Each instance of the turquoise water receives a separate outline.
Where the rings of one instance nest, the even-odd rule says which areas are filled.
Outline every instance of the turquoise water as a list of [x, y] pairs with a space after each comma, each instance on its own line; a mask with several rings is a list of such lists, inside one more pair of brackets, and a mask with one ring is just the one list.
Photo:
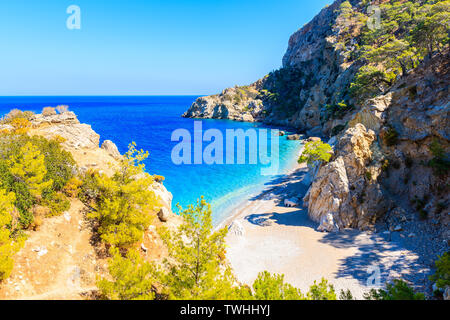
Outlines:
[[[101, 137], [101, 141], [108, 139], [114, 141], [122, 153], [126, 151], [129, 143], [135, 140], [137, 147], [149, 151], [150, 156], [146, 163], [148, 173], [163, 175], [166, 179], [164, 183], [167, 188], [174, 195], [173, 205], [178, 203], [184, 207], [195, 202], [202, 194], [212, 205], [214, 223], [217, 224], [230, 215], [233, 209], [247, 199], [256, 196], [278, 176], [261, 176], [262, 163], [248, 164], [248, 156], [246, 164], [240, 165], [193, 165], [175, 165], [171, 159], [172, 148], [179, 142], [171, 142], [172, 132], [176, 129], [185, 129], [194, 135], [194, 119], [182, 119], [181, 115], [197, 97], [191, 96], [84, 97], [65, 97], [0, 97], [0, 114], [4, 114], [13, 108], [38, 112], [44, 107], [65, 104], [78, 115], [80, 122], [91, 124], [93, 128]], [[280, 165], [279, 176], [294, 166], [300, 146], [299, 141], [289, 141], [284, 137], [280, 137], [279, 155]], [[202, 120], [203, 131], [214, 128], [225, 134], [226, 129], [249, 129], [272, 128], [263, 124], [245, 123], [223, 120]], [[204, 147], [210, 143], [203, 142]]]

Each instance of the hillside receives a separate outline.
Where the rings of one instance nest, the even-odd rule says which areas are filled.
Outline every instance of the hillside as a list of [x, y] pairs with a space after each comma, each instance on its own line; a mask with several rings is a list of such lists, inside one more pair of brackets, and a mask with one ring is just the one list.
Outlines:
[[[108, 246], [99, 239], [98, 225], [88, 214], [93, 211], [93, 204], [81, 196], [82, 190], [77, 190], [77, 194], [66, 186], [60, 194], [51, 197], [66, 199], [64, 207], [55, 211], [51, 200], [42, 199], [39, 195], [29, 209], [21, 207], [22, 202], [15, 202], [17, 216], [13, 218], [14, 233], [19, 234], [11, 237], [17, 241], [21, 236], [23, 242], [15, 255], [10, 258], [14, 260], [12, 269], [0, 268], [0, 273], [7, 269], [10, 276], [0, 283], [0, 299], [30, 299], [34, 300], [47, 299], [89, 299], [98, 297], [97, 276], [108, 276]], [[73, 112], [65, 111], [58, 114], [50, 108], [43, 114], [28, 114], [28, 121], [14, 121], [13, 118], [24, 119], [24, 112], [12, 111], [0, 126], [1, 136], [2, 155], [11, 151], [8, 141], [18, 139], [25, 141], [34, 137], [47, 139], [38, 141], [57, 141], [60, 146], [52, 145], [60, 152], [69, 152], [65, 156], [74, 159], [69, 176], [82, 176], [90, 172], [97, 172], [101, 175], [113, 176], [115, 171], [120, 169], [122, 157], [114, 143], [108, 140], [99, 145], [100, 137], [89, 125], [80, 123]], [[181, 220], [171, 212], [172, 195], [167, 191], [161, 182], [153, 182], [150, 191], [158, 197], [161, 207], [155, 209], [160, 219], [154, 219], [138, 245], [142, 255], [148, 261], [160, 261], [167, 255], [167, 251], [155, 229], [163, 225], [174, 229]], [[56, 172], [59, 176], [65, 170], [62, 162], [52, 164], [58, 167]], [[17, 200], [25, 196], [26, 191], [15, 192]], [[5, 180], [2, 172], [1, 187], [5, 188]], [[43, 155], [49, 158], [47, 149]], [[27, 138], [21, 136], [26, 131]], [[28, 187], [33, 183], [28, 179]]]
[[[417, 225], [428, 224], [434, 227], [441, 251], [441, 243], [450, 241], [448, 175], [450, 147], [449, 114], [449, 69], [448, 28], [450, 1], [345, 1], [339, 0], [325, 8], [310, 22], [291, 36], [287, 50], [283, 58], [283, 67], [248, 86], [225, 89], [221, 94], [199, 98], [183, 116], [197, 118], [227, 118], [240, 121], [256, 121], [292, 127], [307, 135], [320, 137], [333, 148], [333, 156], [321, 164], [320, 169], [311, 167], [312, 183], [304, 202], [312, 219], [320, 223], [320, 230], [331, 231], [347, 228], [372, 229], [377, 222], [387, 221], [391, 229], [400, 227], [402, 219], [418, 219]], [[380, 11], [380, 21], [374, 20], [376, 11], [368, 5], [375, 5]]]

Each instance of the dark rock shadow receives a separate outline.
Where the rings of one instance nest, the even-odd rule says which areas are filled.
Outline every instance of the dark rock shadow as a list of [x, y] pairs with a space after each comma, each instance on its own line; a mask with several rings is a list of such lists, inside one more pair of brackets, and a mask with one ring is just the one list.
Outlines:
[[309, 227], [315, 229], [319, 225], [308, 218], [306, 209], [299, 209], [294, 211], [280, 214], [275, 212], [266, 214], [252, 214], [247, 216], [246, 220], [251, 223], [260, 226], [268, 226], [274, 223], [279, 225], [292, 226], [296, 226]]
[[349, 277], [354, 278], [362, 285], [366, 285], [368, 280], [373, 283], [369, 278], [374, 275], [379, 269], [380, 279], [380, 284], [383, 285], [388, 281], [396, 278], [400, 278], [409, 282], [413, 283], [415, 288], [422, 291], [427, 291], [427, 280], [430, 273], [430, 269], [420, 262], [418, 257], [413, 257], [404, 253], [405, 247], [395, 242], [389, 242], [378, 234], [365, 234], [362, 241], [360, 236], [363, 232], [356, 230], [342, 230], [344, 231], [333, 233], [327, 233], [321, 241], [322, 242], [337, 248], [345, 248], [358, 247], [357, 253], [342, 260], [339, 269], [336, 274], [336, 278]]

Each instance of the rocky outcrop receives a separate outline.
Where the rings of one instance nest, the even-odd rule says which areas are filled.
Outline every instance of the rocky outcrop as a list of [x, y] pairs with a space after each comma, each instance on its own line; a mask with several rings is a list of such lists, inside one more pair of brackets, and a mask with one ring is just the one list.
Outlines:
[[[184, 115], [188, 117], [232, 119], [242, 121], [258, 121], [292, 127], [309, 136], [329, 137], [335, 153], [330, 163], [321, 165], [308, 175], [313, 184], [305, 200], [313, 220], [320, 222], [321, 230], [336, 230], [348, 227], [367, 229], [384, 213], [396, 212], [401, 209], [421, 216], [427, 221], [436, 221], [435, 225], [441, 226], [443, 239], [450, 242], [450, 198], [448, 174], [450, 151], [450, 117], [449, 86], [450, 56], [448, 48], [432, 54], [411, 71], [405, 70], [394, 80], [395, 84], [385, 83], [369, 94], [356, 97], [351, 89], [356, 73], [367, 61], [358, 57], [362, 43], [361, 33], [367, 20], [367, 4], [357, 0], [351, 0], [342, 7], [344, 0], [338, 0], [325, 8], [311, 21], [290, 37], [288, 48], [283, 58], [283, 67], [249, 86], [254, 92], [245, 99], [233, 99], [239, 88], [226, 89], [219, 95], [199, 98]], [[292, 135], [287, 139], [299, 139], [301, 135]], [[396, 36], [405, 38], [400, 29]]]
[[368, 169], [373, 154], [372, 149], [376, 134], [371, 130], [367, 130], [361, 123], [356, 126], [347, 130], [338, 143], [334, 160], [320, 168], [304, 200], [304, 205], [308, 207], [308, 213], [311, 219], [320, 223], [319, 230], [324, 231], [335, 231], [348, 227], [366, 229], [373, 225], [377, 218], [383, 215], [388, 210], [380, 187], [376, 182], [377, 168]]
[[[321, 114], [325, 105], [339, 102], [343, 99], [352, 80], [359, 66], [351, 61], [349, 52], [353, 49], [354, 44], [342, 45], [341, 38], [343, 33], [348, 32], [346, 26], [347, 22], [340, 17], [339, 8], [343, 0], [338, 0], [323, 9], [313, 20], [291, 36], [286, 53], [283, 58], [283, 68], [278, 72], [274, 72], [261, 79], [248, 87], [254, 92], [245, 99], [235, 99], [238, 88], [225, 89], [222, 94], [198, 98], [184, 115], [184, 117], [199, 118], [229, 119], [243, 121], [259, 121], [272, 124], [294, 127], [311, 135], [321, 136], [329, 133], [335, 126], [344, 124], [349, 119], [338, 121], [331, 119], [324, 119]], [[354, 37], [358, 34], [360, 28], [353, 28], [352, 32]], [[352, 4], [358, 3], [352, 0]]]
[[259, 97], [258, 84], [257, 83], [250, 86], [229, 88], [224, 90], [221, 94], [198, 98], [188, 110], [183, 115], [183, 117], [190, 118], [202, 118], [225, 119], [229, 119], [239, 121], [252, 122], [260, 120], [263, 109], [263, 100]]
[[69, 148], [82, 149], [96, 149], [99, 147], [100, 137], [91, 127], [90, 125], [80, 123], [76, 116], [73, 112], [63, 112], [65, 113], [53, 115], [53, 114], [45, 116], [41, 114], [34, 115], [31, 121], [33, 128], [32, 133], [40, 135], [50, 139], [51, 138], [60, 137], [64, 140], [63, 145]]
[[102, 143], [101, 148], [101, 149], [105, 150], [110, 155], [117, 160], [121, 159], [121, 155], [117, 147], [113, 142], [109, 140], [106, 140]]
[[[50, 139], [54, 138], [58, 138], [62, 140], [62, 146], [71, 153], [82, 171], [92, 168], [103, 172], [107, 174], [113, 174], [113, 168], [118, 167], [118, 162], [122, 157], [116, 145], [111, 140], [105, 140], [100, 149], [99, 145], [100, 137], [89, 125], [80, 123], [74, 112], [66, 112], [58, 114], [50, 114], [46, 116], [39, 114], [34, 115], [31, 120], [32, 126], [30, 133], [32, 135], [40, 135]], [[165, 187], [161, 182], [155, 182], [152, 186], [152, 190], [160, 201], [161, 209], [165, 212], [161, 221], [168, 222], [178, 222], [175, 214], [173, 214], [171, 208], [173, 196]]]

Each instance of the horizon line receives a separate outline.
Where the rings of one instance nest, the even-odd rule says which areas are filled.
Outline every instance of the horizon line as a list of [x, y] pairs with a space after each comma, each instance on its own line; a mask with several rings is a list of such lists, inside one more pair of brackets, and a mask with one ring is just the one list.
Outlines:
[[2, 97], [109, 97], [113, 96], [120, 97], [143, 97], [160, 96], [158, 97], [165, 96], [171, 96], [175, 97], [180, 96], [203, 96], [214, 95], [212, 94], [206, 94], [201, 95], [197, 94], [124, 94], [120, 95], [116, 94], [85, 94], [87, 95], [79, 94], [53, 94], [55, 95], [47, 94], [35, 94], [37, 95], [28, 94], [26, 95], [0, 95], [0, 99]]

